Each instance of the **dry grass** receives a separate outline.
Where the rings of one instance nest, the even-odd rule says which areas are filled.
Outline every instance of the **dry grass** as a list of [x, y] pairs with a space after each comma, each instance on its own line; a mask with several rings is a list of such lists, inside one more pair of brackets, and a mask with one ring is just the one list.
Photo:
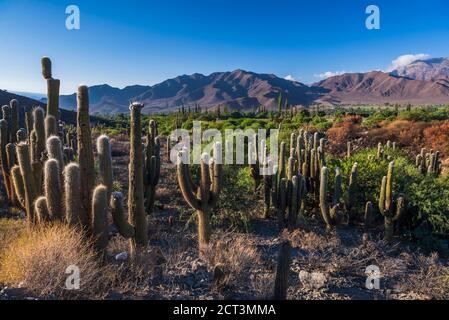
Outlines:
[[209, 245], [204, 254], [210, 269], [215, 269], [218, 265], [224, 273], [224, 278], [221, 282], [223, 286], [236, 285], [247, 280], [249, 272], [254, 266], [261, 264], [261, 256], [256, 247], [251, 243], [251, 239], [245, 235], [241, 235], [234, 237], [224, 234], [218, 236], [214, 242]]
[[0, 219], [0, 254], [7, 248], [9, 244], [13, 242], [15, 239], [21, 235], [25, 228], [25, 223], [21, 220], [4, 219]]
[[[24, 287], [30, 293], [42, 298], [52, 298], [59, 299], [88, 297], [93, 298], [100, 294], [103, 286], [107, 286], [107, 280], [103, 274], [105, 270], [100, 264], [92, 248], [85, 240], [82, 233], [62, 225], [54, 225], [36, 228], [31, 231], [24, 232], [14, 241], [9, 244], [1, 254], [0, 261], [0, 282], [13, 287]], [[65, 285], [68, 275], [66, 271], [69, 266], [77, 266], [80, 271], [80, 290], [67, 290]]]

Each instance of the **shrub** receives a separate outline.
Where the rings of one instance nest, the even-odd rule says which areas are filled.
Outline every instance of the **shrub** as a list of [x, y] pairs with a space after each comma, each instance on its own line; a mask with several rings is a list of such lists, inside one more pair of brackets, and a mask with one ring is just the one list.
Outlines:
[[[0, 262], [0, 282], [16, 287], [23, 286], [27, 291], [40, 297], [65, 299], [70, 298], [91, 297], [99, 294], [102, 286], [107, 284], [103, 276], [103, 271], [94, 251], [84, 238], [83, 233], [63, 225], [41, 226], [30, 231], [24, 232], [1, 253]], [[77, 266], [80, 270], [80, 290], [66, 290], [65, 285], [67, 277], [66, 271], [69, 266]]]

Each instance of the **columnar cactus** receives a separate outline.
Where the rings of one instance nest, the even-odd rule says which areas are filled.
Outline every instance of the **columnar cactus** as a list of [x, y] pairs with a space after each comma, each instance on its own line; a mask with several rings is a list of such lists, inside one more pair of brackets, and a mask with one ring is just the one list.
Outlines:
[[160, 173], [160, 166], [161, 162], [160, 157], [160, 139], [158, 136], [157, 124], [155, 120], [151, 120], [149, 126], [149, 131], [147, 135], [147, 141], [145, 153], [144, 181], [145, 191], [145, 203], [146, 213], [149, 215], [153, 213], [154, 207], [155, 197], [156, 191], [156, 187], [159, 181]]
[[211, 235], [211, 219], [212, 211], [218, 201], [220, 193], [222, 189], [222, 164], [217, 160], [221, 155], [222, 150], [220, 142], [214, 144], [213, 159], [209, 159], [209, 154], [203, 154], [200, 167], [201, 171], [200, 185], [196, 185], [192, 178], [190, 171], [187, 157], [185, 152], [181, 152], [178, 156], [177, 172], [178, 182], [184, 198], [191, 207], [197, 211], [198, 219], [198, 233], [200, 250], [209, 242]]
[[35, 201], [34, 207], [36, 215], [36, 222], [40, 224], [43, 224], [51, 220], [48, 209], [46, 197], [42, 196]]
[[138, 103], [134, 103], [130, 106], [131, 116], [130, 149], [129, 180], [128, 205], [129, 223], [135, 227], [135, 237], [131, 239], [131, 256], [136, 256], [136, 250], [146, 247], [148, 242], [148, 233], [147, 218], [145, 212], [144, 203], [143, 166], [143, 158], [141, 130], [141, 110], [144, 106]]
[[72, 226], [80, 226], [80, 218], [79, 216], [81, 207], [80, 200], [80, 187], [81, 183], [80, 178], [80, 166], [76, 163], [71, 163], [65, 166], [63, 175], [64, 177], [64, 197], [65, 219], [68, 224]]
[[385, 223], [385, 240], [390, 241], [392, 240], [394, 233], [394, 226], [395, 222], [399, 220], [404, 215], [405, 211], [405, 200], [403, 196], [398, 197], [395, 201], [393, 191], [394, 160], [389, 164], [387, 176], [384, 176], [382, 180], [381, 189], [379, 199], [379, 209], [381, 213], [384, 217]]
[[[341, 206], [340, 202], [337, 202], [339, 197], [337, 195], [341, 195], [341, 178], [336, 178], [336, 182], [333, 201], [330, 205], [327, 200], [328, 193], [329, 169], [326, 167], [321, 168], [320, 189], [320, 198], [319, 196], [320, 203], [320, 207], [323, 219], [326, 225], [326, 230], [331, 230], [335, 225], [341, 222], [342, 218], [341, 210], [340, 206]], [[338, 168], [337, 167], [336, 177], [340, 177]]]
[[290, 270], [291, 258], [291, 247], [290, 243], [286, 240], [281, 246], [278, 257], [276, 276], [275, 281], [274, 296], [274, 300], [287, 300], [288, 283], [288, 279]]
[[10, 168], [8, 164], [7, 149], [6, 147], [9, 143], [9, 137], [8, 122], [4, 119], [0, 119], [0, 153], [1, 163], [3, 178], [8, 199], [12, 202], [12, 195], [10, 175]]
[[45, 121], [45, 111], [40, 107], [38, 107], [33, 110], [33, 129], [31, 133], [30, 139], [34, 142], [30, 143], [33, 149], [33, 157], [32, 161], [41, 161], [43, 152], [45, 151], [46, 144]]
[[348, 189], [347, 202], [347, 209], [349, 213], [349, 214], [352, 218], [356, 213], [355, 210], [357, 205], [358, 191], [357, 183], [358, 173], [358, 164], [354, 163], [351, 171]]
[[17, 142], [17, 136], [16, 134], [19, 129], [19, 104], [18, 100], [14, 99], [10, 101], [11, 119], [9, 124], [10, 130], [10, 141], [13, 143]]
[[60, 169], [58, 161], [55, 159], [50, 159], [46, 161], [44, 171], [44, 186], [45, 196], [47, 203], [48, 212], [51, 220], [55, 221], [56, 220], [62, 221], [63, 217], [62, 205], [61, 198], [61, 190], [62, 190]]
[[109, 139], [106, 135], [103, 135], [97, 138], [97, 147], [99, 167], [99, 175], [100, 181], [103, 185], [107, 187], [108, 191], [108, 200], [112, 192], [113, 183], [112, 166], [112, 162], [111, 147]]
[[135, 229], [126, 219], [125, 212], [123, 206], [123, 196], [121, 192], [113, 192], [111, 196], [110, 205], [114, 224], [115, 224], [119, 232], [124, 238], [129, 239], [135, 236]]
[[80, 219], [82, 224], [86, 229], [90, 229], [90, 220], [89, 218], [91, 210], [92, 200], [92, 191], [94, 187], [95, 180], [94, 157], [93, 153], [89, 111], [89, 103], [88, 86], [81, 86], [78, 88], [77, 101], [77, 130], [78, 148], [80, 170], [81, 186], [81, 206]]
[[92, 219], [92, 234], [94, 242], [95, 249], [100, 253], [104, 253], [106, 249], [108, 242], [108, 224], [107, 220], [108, 208], [108, 188], [103, 185], [98, 185], [94, 190], [92, 198], [92, 211], [91, 215]]
[[62, 173], [65, 164], [64, 159], [62, 142], [58, 136], [52, 136], [47, 139], [46, 146], [46, 148], [48, 156], [48, 159], [56, 159], [58, 163], [59, 173], [62, 177]]
[[55, 135], [56, 137], [58, 134], [58, 125], [57, 120], [54, 116], [48, 115], [47, 115], [45, 119], [45, 139], [48, 140], [48, 138]]
[[368, 201], [366, 204], [365, 208], [364, 221], [364, 225], [366, 229], [370, 228], [372, 224], [374, 219], [373, 214], [373, 206], [372, 202]]
[[41, 59], [42, 69], [42, 73], [43, 77], [47, 82], [47, 115], [52, 116], [56, 119], [59, 119], [59, 100], [60, 80], [54, 79], [52, 77], [52, 66], [51, 61], [48, 57], [44, 57]]
[[16, 164], [15, 166], [11, 168], [11, 176], [16, 196], [19, 203], [21, 207], [25, 208], [25, 202], [26, 204], [25, 197], [25, 189], [20, 171], [20, 167]]
[[260, 174], [260, 170], [259, 151], [260, 146], [258, 144], [258, 139], [257, 134], [255, 134], [252, 141], [249, 141], [248, 146], [248, 161], [249, 165], [250, 175], [254, 182], [254, 193], [256, 193], [260, 185], [262, 178]]
[[21, 143], [17, 145], [17, 153], [18, 161], [20, 168], [20, 172], [23, 180], [23, 184], [25, 189], [25, 207], [27, 216], [27, 220], [30, 225], [37, 222], [35, 217], [33, 204], [37, 196], [35, 178], [32, 167], [30, 159], [29, 146], [25, 143]]

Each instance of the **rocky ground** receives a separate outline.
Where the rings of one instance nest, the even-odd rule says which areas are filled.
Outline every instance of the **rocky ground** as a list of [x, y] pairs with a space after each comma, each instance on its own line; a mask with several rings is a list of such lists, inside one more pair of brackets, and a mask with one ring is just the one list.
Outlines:
[[[289, 239], [292, 245], [292, 261], [289, 279], [288, 299], [298, 300], [309, 299], [439, 299], [447, 297], [447, 261], [434, 254], [424, 254], [412, 245], [398, 242], [387, 244], [382, 240], [381, 230], [375, 229], [367, 231], [358, 226], [342, 227], [330, 234], [325, 232], [318, 218], [305, 221], [293, 232], [279, 232], [275, 219], [264, 220], [255, 216], [250, 222], [248, 232], [233, 230], [223, 227], [215, 227], [213, 240], [209, 248], [201, 257], [198, 252], [195, 225], [192, 221], [192, 210], [187, 206], [179, 193], [175, 177], [175, 170], [172, 164], [164, 163], [158, 193], [155, 216], [150, 219], [150, 245], [143, 264], [131, 274], [126, 263], [128, 245], [111, 226], [111, 240], [109, 248], [108, 265], [115, 275], [119, 274], [117, 283], [99, 297], [112, 300], [131, 299], [264, 299], [272, 296], [278, 251], [281, 243]], [[113, 139], [114, 172], [118, 181], [116, 188], [127, 189], [128, 141]], [[380, 268], [380, 290], [370, 290], [366, 288], [366, 268], [372, 264]], [[26, 293], [26, 288], [4, 288], [0, 283], [0, 299], [38, 299]], [[256, 203], [252, 211], [263, 207]]]

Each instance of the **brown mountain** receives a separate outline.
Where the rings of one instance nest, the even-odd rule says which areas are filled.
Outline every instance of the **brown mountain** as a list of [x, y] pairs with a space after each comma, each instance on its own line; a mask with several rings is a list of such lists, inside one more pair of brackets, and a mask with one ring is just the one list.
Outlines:
[[376, 104], [391, 103], [432, 104], [445, 104], [449, 103], [449, 84], [445, 81], [440, 81], [436, 82], [432, 81], [417, 80], [376, 71], [365, 73], [349, 73], [338, 76], [330, 77], [314, 85], [327, 91], [323, 96], [316, 100], [317, 103], [332, 104]]
[[[280, 93], [288, 99], [289, 103], [296, 105], [309, 105], [321, 95], [322, 89], [309, 87], [301, 83], [286, 80], [271, 74], [258, 74], [241, 70], [236, 70], [232, 72], [219, 72], [206, 76], [201, 74], [185, 75], [170, 79], [150, 87], [140, 86], [129, 87], [122, 89], [114, 88], [107, 85], [94, 86], [89, 89], [91, 100], [91, 112], [105, 113], [128, 112], [129, 101], [139, 101], [145, 103], [145, 113], [176, 110], [183, 105], [193, 105], [197, 104], [204, 108], [210, 108], [225, 104], [231, 109], [248, 110], [263, 105], [271, 109], [277, 109], [277, 100]], [[76, 104], [76, 95], [61, 96], [61, 106], [72, 109]]]

